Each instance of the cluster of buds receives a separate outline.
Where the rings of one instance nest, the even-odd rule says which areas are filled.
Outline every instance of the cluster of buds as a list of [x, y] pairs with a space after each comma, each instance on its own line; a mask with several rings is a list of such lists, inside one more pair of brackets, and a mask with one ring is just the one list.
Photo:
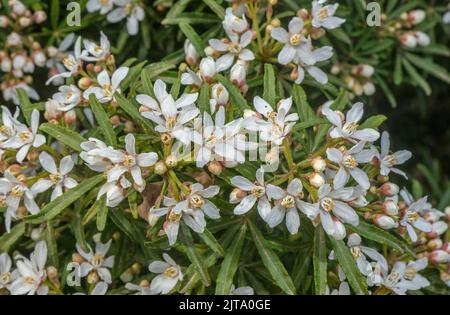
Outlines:
[[337, 64], [332, 67], [331, 72], [334, 75], [341, 75], [348, 88], [357, 96], [365, 95], [369, 96], [373, 95], [376, 91], [375, 85], [371, 79], [375, 71], [373, 66], [367, 64], [349, 65], [341, 64]]
[[30, 86], [33, 80], [32, 75], [37, 67], [44, 67], [46, 63], [47, 58], [45, 50], [41, 47], [40, 43], [31, 36], [25, 36], [25, 29], [35, 24], [42, 24], [47, 18], [45, 11], [32, 11], [26, 7], [23, 3], [17, 0], [10, 0], [8, 3], [8, 13], [4, 15], [0, 15], [0, 29], [4, 29], [9, 34], [0, 49], [0, 67], [1, 83], [0, 88], [6, 101], [12, 101], [16, 104], [18, 104], [16, 89], [21, 88], [25, 89], [32, 98], [38, 99], [39, 97], [34, 89]]
[[[417, 31], [413, 28], [418, 25], [424, 21], [426, 17], [425, 11], [419, 9], [415, 10], [401, 14], [399, 18], [393, 21], [388, 23], [386, 29], [389, 34], [393, 35], [399, 39], [402, 45], [408, 48], [414, 48], [418, 46], [427, 47], [430, 43], [430, 37], [426, 33], [422, 31]], [[383, 20], [387, 20], [385, 16]]]

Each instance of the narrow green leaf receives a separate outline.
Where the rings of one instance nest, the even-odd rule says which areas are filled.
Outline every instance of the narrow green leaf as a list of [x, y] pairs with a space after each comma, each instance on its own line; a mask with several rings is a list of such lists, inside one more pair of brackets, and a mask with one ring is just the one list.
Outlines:
[[142, 71], [148, 73], [146, 73], [147, 79], [151, 80], [152, 79], [167, 71], [172, 69], [176, 66], [172, 63], [171, 63], [163, 61], [160, 62], [152, 63], [146, 66]]
[[198, 105], [199, 103], [199, 108], [202, 113], [205, 112], [209, 112], [210, 110], [210, 102], [209, 104], [210, 96], [210, 87], [208, 83], [203, 83], [203, 84], [200, 89], [199, 96]]
[[181, 239], [182, 243], [186, 246], [187, 254], [188, 258], [195, 267], [203, 284], [206, 286], [209, 286], [211, 282], [211, 279], [203, 259], [198, 251], [195, 247], [192, 236], [187, 226], [181, 223]]
[[26, 226], [25, 222], [20, 222], [12, 227], [11, 231], [0, 236], [0, 252], [8, 252], [13, 245], [20, 239], [25, 232], [25, 228]]
[[263, 99], [267, 101], [272, 107], [275, 106], [276, 98], [276, 80], [273, 66], [270, 64], [266, 63], [265, 65], [264, 63], [264, 82]]
[[41, 111], [45, 110], [45, 103], [42, 102], [38, 103], [32, 104], [27, 93], [24, 89], [20, 88], [15, 91], [17, 91], [20, 107], [21, 110], [24, 116], [26, 122], [30, 127], [31, 121], [31, 114], [34, 109]]
[[368, 118], [365, 122], [360, 125], [359, 129], [369, 128], [376, 129], [386, 120], [387, 120], [387, 117], [383, 115], [375, 115], [377, 116], [372, 116]]
[[210, 14], [199, 12], [193, 12], [189, 13], [182, 13], [177, 16], [165, 18], [161, 23], [163, 25], [175, 25], [180, 23], [183, 22], [190, 24], [214, 24], [220, 22], [220, 19], [214, 14]]
[[200, 56], [203, 57], [205, 56], [204, 49], [205, 49], [205, 45], [202, 39], [189, 24], [185, 22], [180, 22], [179, 26], [181, 30], [193, 45]]
[[292, 92], [293, 99], [296, 106], [298, 115], [299, 115], [300, 121], [304, 122], [309, 120], [310, 118], [315, 116], [314, 111], [309, 104], [307, 98], [306, 94], [303, 88], [299, 85], [294, 85]]
[[50, 10], [51, 25], [54, 30], [56, 30], [58, 26], [59, 15], [60, 11], [60, 5], [59, 0], [51, 0], [51, 12]]
[[103, 107], [103, 105], [98, 102], [94, 94], [89, 94], [89, 100], [90, 106], [92, 110], [96, 120], [99, 125], [102, 132], [105, 138], [105, 142], [109, 145], [116, 147], [117, 145], [117, 141], [116, 136], [109, 118], [106, 112]]
[[123, 210], [122, 209], [112, 208], [109, 212], [109, 217], [116, 226], [124, 233], [125, 233], [128, 238], [134, 242], [140, 244], [145, 242], [144, 238], [140, 231], [137, 231], [135, 226], [131, 223], [125, 215]]
[[200, 233], [198, 234], [201, 239], [205, 242], [205, 244], [209, 246], [213, 251], [214, 252], [221, 256], [224, 256], [224, 250], [220, 244], [211, 232], [206, 228], [205, 228], [203, 233]]
[[402, 63], [402, 56], [399, 52], [396, 56], [396, 60], [394, 74], [394, 81], [395, 85], [399, 85], [401, 84], [403, 80]]
[[153, 127], [149, 121], [142, 116], [136, 106], [135, 106], [129, 101], [121, 95], [117, 93], [115, 97], [120, 108], [121, 108], [136, 122], [140, 123], [140, 124], [144, 129], [149, 130], [153, 130]]
[[62, 195], [58, 197], [43, 207], [39, 213], [25, 217], [24, 221], [34, 224], [38, 224], [50, 220], [56, 216], [69, 206], [74, 202], [82, 197], [86, 193], [99, 184], [104, 180], [103, 174], [100, 174], [85, 180], [79, 184]]
[[84, 227], [82, 223], [80, 211], [74, 211], [72, 215], [72, 217], [71, 228], [75, 237], [77, 243], [85, 252], [89, 252], [89, 248], [87, 247], [87, 243], [85, 237]]
[[140, 75], [142, 71], [143, 68], [147, 62], [148, 61], [144, 61], [134, 66], [129, 68], [127, 75], [124, 79], [120, 84], [121, 92], [125, 91], [129, 86], [130, 88], [131, 83], [135, 82]]
[[266, 244], [266, 242], [258, 228], [250, 221], [248, 221], [249, 226], [255, 245], [264, 265], [267, 269], [275, 282], [286, 294], [294, 295], [296, 291], [295, 287], [291, 278], [280, 259]]
[[179, 76], [173, 84], [170, 91], [171, 96], [176, 100], [178, 97], [180, 92], [181, 84], [181, 76]]
[[428, 73], [445, 82], [450, 84], [450, 73], [443, 67], [431, 61], [413, 54], [409, 53], [406, 53], [406, 58], [413, 64], [417, 67]]
[[299, 253], [294, 264], [294, 266], [291, 273], [293, 281], [294, 284], [297, 289], [298, 290], [305, 279], [307, 274], [310, 269], [310, 266], [312, 254], [312, 250], [311, 248], [301, 252], [302, 255]]
[[204, 0], [202, 1], [222, 20], [224, 19], [225, 15], [225, 11], [223, 7], [216, 1], [218, 0]]
[[431, 88], [427, 81], [423, 78], [411, 64], [408, 60], [404, 59], [402, 61], [406, 71], [407, 71], [412, 80], [420, 86], [427, 96], [431, 94]]
[[86, 139], [76, 132], [68, 128], [62, 126], [49, 123], [44, 123], [40, 125], [39, 129], [43, 132], [51, 136], [61, 143], [66, 145], [70, 147], [76, 151], [81, 152], [82, 150], [80, 146], [82, 142], [86, 141]]
[[240, 257], [245, 238], [247, 227], [244, 223], [239, 231], [234, 240], [226, 251], [225, 257], [222, 263], [217, 277], [215, 295], [227, 295], [230, 293], [233, 282], [233, 279], [238, 267]]
[[107, 220], [108, 216], [108, 208], [106, 205], [106, 200], [104, 195], [103, 197], [99, 199], [99, 209], [97, 213], [96, 225], [98, 230], [99, 231], [103, 231], [106, 225]]
[[346, 245], [342, 240], [336, 240], [332, 237], [328, 237], [334, 249], [335, 254], [337, 259], [345, 274], [350, 285], [353, 289], [356, 294], [360, 295], [364, 295], [368, 294], [368, 292], [365, 278], [363, 277], [356, 264], [355, 260], [352, 255], [349, 249]]
[[318, 295], [322, 295], [326, 294], [327, 284], [327, 252], [325, 234], [322, 227], [318, 226], [316, 229], [314, 238], [313, 257], [314, 277], [315, 293]]
[[386, 97], [393, 108], [396, 108], [397, 106], [397, 102], [396, 98], [391, 90], [385, 81], [382, 77], [376, 74], [375, 73], [374, 79], [375, 77], [375, 82], [380, 86]]
[[334, 102], [330, 106], [332, 109], [342, 111], [346, 106], [349, 102], [348, 96], [346, 90], [342, 88], [341, 88], [337, 97]]
[[48, 253], [48, 260], [51, 266], [58, 268], [59, 266], [57, 243], [55, 235], [55, 231], [51, 223], [51, 221], [47, 221], [46, 225], [45, 236], [45, 240], [47, 245]]

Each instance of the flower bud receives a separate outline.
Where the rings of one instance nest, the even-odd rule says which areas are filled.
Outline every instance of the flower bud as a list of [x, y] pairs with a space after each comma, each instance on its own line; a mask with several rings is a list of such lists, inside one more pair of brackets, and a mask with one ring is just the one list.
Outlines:
[[332, 66], [330, 72], [332, 73], [330, 74], [337, 75], [339, 74], [341, 70], [340, 66], [335, 64], [335, 65]]
[[29, 26], [30, 24], [31, 26], [32, 20], [30, 18], [26, 17], [21, 17], [19, 20], [19, 25], [24, 28]]
[[178, 160], [177, 158], [173, 153], [166, 158], [165, 163], [169, 169], [175, 168], [177, 166], [178, 162]]
[[31, 60], [27, 60], [24, 67], [23, 66], [23, 71], [26, 73], [33, 73], [35, 69], [35, 65], [34, 64]]
[[14, 1], [11, 8], [12, 12], [19, 16], [24, 14], [26, 12], [26, 8], [24, 4], [22, 2], [18, 1]]
[[373, 66], [366, 64], [360, 64], [353, 68], [352, 73], [358, 75], [363, 76], [367, 78], [369, 78], [374, 74], [374, 70]]
[[414, 25], [420, 24], [425, 18], [426, 16], [426, 14], [424, 10], [415, 10], [408, 13], [408, 21]]
[[332, 236], [333, 236], [334, 239], [339, 240], [343, 240], [346, 236], [346, 230], [344, 225], [337, 219], [333, 217], [333, 219], [335, 227], [335, 231]]
[[32, 229], [30, 236], [33, 241], [37, 241], [39, 240], [41, 236], [41, 232], [42, 232], [40, 228], [36, 228]]
[[34, 21], [38, 24], [42, 23], [47, 19], [47, 15], [45, 11], [40, 10], [35, 12], [33, 17]]
[[394, 216], [398, 214], [398, 207], [396, 203], [392, 200], [388, 200], [385, 200], [382, 205], [382, 210], [385, 214], [390, 216]]
[[377, 214], [374, 219], [374, 224], [383, 229], [391, 229], [397, 227], [398, 225], [391, 217], [384, 215]]
[[47, 55], [51, 58], [55, 57], [58, 53], [59, 52], [57, 48], [53, 46], [49, 46], [48, 48], [47, 46]]
[[320, 156], [316, 157], [311, 160], [311, 165], [314, 170], [319, 173], [324, 171], [326, 168], [326, 163], [325, 159]]
[[94, 270], [92, 271], [88, 274], [87, 281], [90, 284], [96, 284], [100, 279], [96, 271]]
[[52, 99], [49, 99], [45, 104], [45, 111], [44, 116], [47, 121], [57, 120], [61, 117], [63, 113], [59, 110], [60, 108], [60, 103]]
[[380, 187], [380, 192], [384, 195], [390, 197], [391, 197], [399, 193], [399, 188], [396, 184], [389, 182], [385, 183]]
[[131, 271], [132, 271], [134, 275], [137, 275], [141, 273], [142, 269], [142, 265], [138, 263], [134, 263], [131, 267]]
[[2, 15], [1, 17], [0, 15], [0, 28], [5, 28], [9, 26], [10, 21], [9, 21], [8, 17]]
[[125, 283], [130, 282], [133, 280], [133, 274], [131, 269], [129, 268], [125, 270], [120, 276], [121, 281]]
[[439, 249], [443, 246], [443, 242], [439, 238], [435, 238], [435, 239], [430, 240], [427, 244], [428, 249], [433, 250], [431, 251]]
[[120, 116], [118, 115], [113, 115], [110, 119], [110, 121], [113, 126], [117, 126], [120, 122]]
[[128, 120], [126, 122], [125, 120], [124, 128], [124, 132], [127, 133], [133, 133], [135, 129], [134, 124], [132, 121]]
[[442, 221], [438, 221], [432, 224], [432, 232], [436, 233], [437, 235], [441, 235], [447, 231], [448, 227], [447, 223], [446, 223]]
[[80, 264], [84, 261], [83, 257], [78, 253], [74, 253], [73, 255], [72, 253], [72, 262], [74, 262]]
[[430, 37], [425, 33], [420, 31], [416, 32], [414, 32], [414, 35], [417, 41], [417, 44], [423, 47], [425, 47], [429, 45], [431, 40], [430, 41]]
[[213, 57], [216, 52], [216, 50], [210, 46], [207, 46], [204, 50], [206, 56]]
[[188, 40], [186, 40], [184, 44], [185, 58], [187, 64], [191, 65], [191, 66], [198, 63], [200, 57], [199, 56], [193, 44]]
[[22, 43], [22, 39], [20, 35], [15, 32], [11, 32], [13, 33], [9, 34], [6, 40], [6, 45], [8, 46], [12, 46], [12, 47], [20, 45]]
[[247, 196], [247, 193], [244, 191], [238, 188], [235, 188], [230, 194], [229, 200], [231, 204], [236, 204], [240, 202], [243, 198]]
[[324, 183], [325, 185], [325, 180], [323, 176], [318, 173], [314, 172], [309, 177], [309, 182], [313, 187], [320, 188]]
[[53, 266], [50, 266], [46, 268], [47, 275], [50, 280], [54, 280], [57, 279], [58, 274], [58, 270]]
[[42, 50], [41, 50], [33, 52], [32, 56], [33, 61], [38, 67], [42, 67], [45, 65], [46, 61], [46, 57]]
[[77, 115], [75, 111], [74, 110], [70, 110], [70, 111], [64, 113], [64, 121], [67, 125], [71, 125], [75, 123], [77, 119]]
[[21, 69], [24, 68], [27, 62], [27, 60], [25, 56], [21, 54], [17, 54], [19, 55], [14, 56], [12, 63], [13, 63], [13, 68], [17, 69]]
[[410, 48], [415, 48], [417, 45], [417, 40], [415, 36], [411, 33], [403, 33], [400, 37], [400, 41], [403, 46]]
[[450, 256], [450, 254], [443, 250], [435, 250], [430, 254], [429, 259], [432, 264], [438, 264], [445, 263], [449, 262]]
[[154, 169], [155, 174], [160, 175], [162, 175], [166, 173], [167, 172], [167, 168], [166, 164], [162, 161], [159, 161], [155, 164]]
[[217, 102], [217, 105], [225, 105], [228, 103], [229, 99], [229, 94], [225, 87], [222, 84], [218, 83], [216, 84], [214, 84], [211, 90], [211, 95], [213, 99]]
[[281, 22], [278, 18], [274, 18], [271, 22], [271, 24], [270, 24], [273, 28], [277, 28], [281, 26]]
[[213, 82], [213, 78], [216, 73], [215, 62], [211, 57], [206, 57], [201, 60], [200, 65], [200, 73], [204, 80], [210, 83]]
[[223, 169], [223, 167], [221, 163], [217, 161], [212, 161], [208, 163], [208, 170], [213, 174], [217, 176], [220, 175]]
[[10, 59], [7, 57], [1, 59], [0, 68], [2, 71], [7, 73], [11, 71], [12, 67], [12, 64], [11, 59]]
[[310, 16], [308, 10], [304, 9], [301, 9], [297, 11], [297, 16], [303, 20], [305, 21], [306, 20], [310, 18]]
[[363, 90], [365, 95], [369, 96], [373, 95], [376, 91], [375, 85], [371, 82], [366, 82], [363, 86]]
[[241, 63], [237, 63], [231, 68], [230, 73], [230, 78], [231, 82], [239, 87], [243, 86], [246, 82], [246, 72], [245, 65], [244, 65]]

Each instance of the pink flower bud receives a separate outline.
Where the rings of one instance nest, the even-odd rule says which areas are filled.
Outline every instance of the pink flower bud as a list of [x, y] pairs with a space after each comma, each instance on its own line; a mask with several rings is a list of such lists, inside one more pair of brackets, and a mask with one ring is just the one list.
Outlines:
[[429, 259], [431, 263], [436, 264], [446, 263], [449, 262], [450, 256], [450, 254], [443, 250], [435, 250], [430, 254]]
[[237, 63], [231, 68], [230, 73], [230, 79], [232, 83], [240, 87], [241, 86], [243, 86], [246, 82], [246, 70], [244, 65], [239, 63]]
[[197, 64], [199, 60], [199, 56], [195, 48], [189, 40], [186, 40], [184, 44], [185, 58], [187, 64], [192, 65]]
[[217, 105], [225, 105], [228, 103], [229, 99], [229, 94], [225, 87], [222, 84], [218, 83], [216, 84], [214, 84], [211, 90], [211, 95], [213, 99], [217, 102]]
[[213, 82], [213, 78], [216, 73], [215, 62], [211, 57], [206, 57], [201, 60], [200, 65], [200, 73], [204, 80], [208, 82]]
[[69, 112], [64, 113], [64, 120], [66, 124], [70, 125], [75, 123], [77, 119], [77, 116], [75, 111], [73, 110], [67, 111]]
[[25, 13], [26, 9], [25, 5], [22, 2], [18, 1], [14, 1], [12, 5], [12, 12], [20, 16], [21, 15], [23, 15]]
[[33, 60], [37, 67], [43, 67], [45, 65], [46, 61], [46, 57], [44, 53], [40, 50], [39, 51], [35, 51], [32, 55]]
[[5, 28], [9, 26], [10, 21], [9, 21], [8, 17], [2, 15], [1, 17], [0, 15], [0, 28]]
[[411, 33], [405, 33], [400, 36], [400, 40], [403, 46], [410, 48], [415, 48], [417, 45], [417, 40], [415, 36]]
[[426, 33], [418, 31], [419, 32], [414, 32], [414, 36], [416, 37], [417, 42], [420, 46], [424, 47], [429, 45], [431, 40], [430, 39], [430, 38]]
[[33, 17], [36, 23], [38, 24], [42, 23], [47, 19], [47, 15], [45, 11], [37, 11], [34, 13], [34, 17]]
[[1, 59], [0, 68], [3, 72], [10, 72], [12, 68], [12, 64], [11, 60], [7, 57]]
[[381, 193], [386, 196], [391, 197], [399, 193], [399, 188], [396, 184], [388, 182], [386, 183], [384, 183], [380, 188]]
[[375, 225], [383, 229], [390, 229], [394, 228], [398, 226], [398, 223], [394, 221], [391, 217], [385, 215], [381, 215], [379, 214], [375, 216], [374, 221]]
[[438, 221], [432, 224], [432, 231], [436, 233], [437, 235], [441, 235], [447, 231], [448, 227], [447, 223], [446, 223], [442, 221]]
[[382, 205], [382, 212], [390, 216], [393, 216], [398, 214], [398, 207], [396, 203], [392, 200], [385, 200]]
[[427, 245], [427, 247], [431, 250], [435, 250], [439, 249], [443, 246], [443, 242], [439, 238], [435, 238], [435, 239], [430, 240]]
[[339, 220], [334, 217], [333, 216], [333, 221], [335, 225], [335, 231], [333, 235], [332, 235], [334, 239], [339, 240], [340, 240], [344, 239], [346, 235], [346, 231], [345, 227]]
[[414, 25], [416, 25], [420, 23], [425, 19], [426, 15], [425, 11], [423, 10], [415, 10], [408, 13], [408, 20]]

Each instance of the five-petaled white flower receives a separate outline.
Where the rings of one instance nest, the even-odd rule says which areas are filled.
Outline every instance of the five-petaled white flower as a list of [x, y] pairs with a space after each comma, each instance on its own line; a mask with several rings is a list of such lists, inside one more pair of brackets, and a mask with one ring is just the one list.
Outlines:
[[272, 28], [271, 33], [272, 38], [284, 44], [284, 45], [278, 56], [278, 62], [283, 65], [287, 65], [288, 64], [295, 59], [298, 60], [307, 65], [313, 65], [316, 61], [315, 57], [309, 46], [307, 44], [307, 40], [302, 33], [304, 26], [304, 21], [298, 17], [294, 17], [289, 24], [288, 31], [281, 27]]
[[375, 149], [375, 156], [378, 160], [380, 164], [380, 175], [387, 176], [391, 171], [398, 174], [403, 176], [407, 179], [405, 172], [393, 166], [399, 165], [404, 163], [411, 158], [412, 155], [410, 151], [402, 150], [395, 152], [391, 154], [389, 153], [390, 143], [390, 137], [388, 132], [384, 131], [381, 136], [381, 152]]
[[10, 286], [9, 290], [12, 295], [21, 295], [25, 294], [32, 295], [36, 293], [39, 295], [47, 295], [49, 290], [48, 286], [44, 282], [47, 276], [45, 266], [47, 259], [47, 246], [45, 241], [41, 241], [36, 244], [34, 252], [30, 254], [30, 259], [27, 258], [21, 255], [15, 256], [17, 269], [19, 273], [18, 277]]
[[19, 275], [18, 271], [17, 270], [11, 271], [12, 266], [12, 262], [10, 256], [6, 253], [2, 253], [0, 256], [0, 289], [4, 288], [9, 289], [9, 288], [11, 284]]
[[234, 209], [234, 215], [241, 215], [247, 213], [255, 204], [258, 201], [257, 207], [259, 215], [264, 219], [271, 210], [271, 206], [267, 197], [266, 192], [266, 186], [264, 180], [264, 171], [263, 166], [257, 170], [256, 175], [256, 181], [257, 182], [253, 183], [246, 178], [241, 176], [236, 176], [231, 179], [231, 183], [239, 189], [248, 193], [240, 202]]
[[100, 279], [107, 283], [111, 283], [112, 281], [111, 274], [109, 268], [112, 268], [114, 263], [114, 256], [105, 257], [110, 248], [112, 240], [110, 240], [106, 243], [102, 243], [100, 239], [100, 234], [96, 234], [93, 238], [95, 243], [95, 251], [92, 250], [91, 246], [87, 244], [89, 251], [85, 252], [79, 244], [76, 245], [77, 250], [80, 255], [85, 259], [80, 265], [78, 269], [78, 276], [82, 278], [87, 276], [90, 272], [96, 272]]
[[133, 0], [114, 0], [114, 3], [119, 7], [108, 13], [107, 20], [112, 23], [117, 23], [127, 17], [127, 22], [126, 24], [128, 33], [131, 35], [136, 35], [139, 30], [139, 23], [143, 20], [145, 16], [145, 12], [143, 8], [137, 3]]
[[110, 43], [106, 35], [102, 32], [99, 33], [101, 34], [100, 41], [100, 46], [95, 43], [89, 40], [84, 40], [83, 43], [86, 50], [82, 57], [83, 60], [90, 62], [104, 61], [110, 54]]
[[331, 138], [342, 138], [346, 139], [355, 143], [359, 140], [360, 141], [374, 142], [379, 138], [380, 134], [375, 129], [367, 128], [360, 130], [358, 129], [360, 121], [363, 115], [363, 103], [359, 102], [354, 104], [350, 110], [347, 112], [344, 122], [338, 113], [330, 108], [331, 103], [327, 102], [323, 107], [322, 112], [326, 117], [334, 126], [329, 133]]
[[423, 197], [409, 205], [404, 212], [402, 217], [400, 221], [400, 225], [406, 228], [409, 236], [413, 242], [417, 242], [417, 234], [414, 229], [415, 228], [423, 232], [427, 233], [432, 231], [432, 225], [419, 215], [422, 210], [427, 203], [427, 197]]
[[72, 170], [74, 166], [74, 162], [71, 156], [66, 156], [61, 159], [60, 164], [59, 171], [54, 160], [47, 152], [42, 152], [39, 156], [39, 160], [41, 165], [46, 171], [50, 173], [48, 178], [43, 178], [38, 181], [30, 188], [34, 195], [43, 192], [47, 190], [53, 185], [54, 189], [51, 195], [51, 201], [63, 194], [63, 188], [69, 189], [73, 188], [78, 185], [77, 181], [67, 175]]
[[58, 110], [61, 111], [66, 112], [72, 109], [78, 105], [82, 100], [82, 92], [74, 85], [63, 85], [58, 88], [59, 92], [58, 92], [53, 95], [53, 100], [59, 103]]
[[158, 275], [152, 279], [150, 287], [151, 292], [155, 294], [167, 294], [175, 287], [177, 283], [183, 279], [183, 275], [181, 269], [171, 257], [167, 254], [163, 252], [163, 257], [164, 261], [156, 261], [152, 262], [149, 266], [149, 271], [153, 273], [157, 273]]
[[89, 94], [95, 94], [97, 100], [101, 103], [107, 103], [115, 100], [114, 95], [116, 93], [120, 93], [120, 83], [124, 80], [128, 73], [129, 69], [128, 67], [120, 67], [113, 73], [111, 79], [107, 71], [108, 70], [102, 70], [97, 77], [97, 82], [99, 86], [92, 86], [87, 89], [83, 94], [85, 99], [89, 99]]
[[405, 295], [408, 290], [418, 290], [422, 288], [426, 287], [430, 285], [429, 281], [422, 276], [417, 273], [419, 271], [425, 268], [428, 264], [427, 258], [423, 258], [416, 261], [411, 261], [407, 264], [401, 261], [396, 262], [393, 267], [390, 274], [384, 279], [383, 284], [386, 287], [390, 289], [399, 295]]
[[45, 136], [37, 133], [39, 126], [39, 110], [33, 109], [31, 116], [31, 128], [29, 128], [24, 124], [17, 122], [16, 127], [15, 125], [16, 133], [10, 138], [4, 142], [0, 146], [2, 148], [19, 149], [16, 155], [16, 160], [20, 163], [24, 160], [28, 153], [31, 147], [39, 147], [46, 142]]
[[324, 5], [327, 0], [316, 0], [312, 2], [312, 13], [311, 11], [312, 19], [312, 26], [316, 28], [322, 27], [328, 29], [334, 29], [338, 27], [345, 22], [345, 19], [339, 18], [334, 16], [339, 4], [328, 5]]
[[81, 69], [83, 60], [82, 59], [84, 55], [81, 50], [81, 37], [79, 37], [75, 43], [74, 51], [73, 54], [69, 54], [67, 57], [63, 58], [62, 63], [67, 71], [57, 74], [48, 79], [46, 82], [47, 85], [56, 79], [61, 78], [67, 78], [76, 75], [79, 71]]
[[86, 5], [86, 7], [87, 11], [91, 13], [94, 12], [99, 11], [100, 14], [103, 15], [107, 13], [112, 10], [115, 0], [89, 0]]

